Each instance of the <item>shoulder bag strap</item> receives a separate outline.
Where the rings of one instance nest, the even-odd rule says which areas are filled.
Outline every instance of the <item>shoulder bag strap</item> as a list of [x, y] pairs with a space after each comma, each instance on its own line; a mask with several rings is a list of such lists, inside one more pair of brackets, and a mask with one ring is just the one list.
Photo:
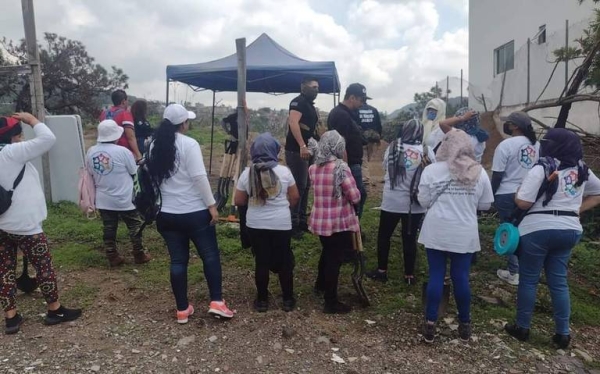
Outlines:
[[428, 207], [428, 211], [434, 205], [442, 194], [446, 191], [449, 186], [453, 181], [452, 179], [448, 181], [444, 187], [435, 197], [430, 203]]
[[26, 163], [21, 170], [19, 174], [15, 180], [13, 184], [13, 186], [12, 190], [14, 191], [18, 186], [22, 180], [23, 178], [26, 167]]

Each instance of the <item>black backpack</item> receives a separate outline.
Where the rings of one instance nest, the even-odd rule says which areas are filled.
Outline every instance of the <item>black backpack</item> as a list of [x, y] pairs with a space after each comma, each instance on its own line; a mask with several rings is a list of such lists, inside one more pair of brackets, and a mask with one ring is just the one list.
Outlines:
[[[14, 182], [12, 189], [8, 191], [1, 186], [0, 187], [0, 216], [4, 214], [8, 210], [12, 204], [12, 198], [14, 191], [20, 183], [24, 175], [26, 165], [24, 165]], [[0, 145], [0, 150], [2, 150], [5, 145]]]
[[[134, 176], [133, 187], [133, 203], [138, 211], [144, 219], [144, 224], [142, 228], [153, 222], [160, 211], [162, 206], [162, 198], [159, 186], [149, 173], [147, 162], [142, 163], [139, 167], [137, 172]], [[147, 152], [146, 157], [150, 156]]]

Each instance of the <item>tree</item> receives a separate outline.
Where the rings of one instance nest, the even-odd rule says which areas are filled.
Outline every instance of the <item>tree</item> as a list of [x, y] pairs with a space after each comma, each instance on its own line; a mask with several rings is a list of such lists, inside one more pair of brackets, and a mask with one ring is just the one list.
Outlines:
[[[94, 58], [89, 56], [84, 45], [80, 41], [71, 40], [53, 33], [44, 33], [45, 46], [40, 45], [40, 60], [42, 72], [42, 82], [44, 89], [45, 107], [52, 114], [78, 114], [97, 118], [102, 108], [101, 98], [118, 88], [127, 88], [128, 76], [119, 68], [112, 66], [110, 72], [95, 62]], [[9, 100], [15, 103], [15, 110], [31, 111], [29, 82], [26, 76], [5, 76], [0, 78], [0, 99]], [[0, 43], [8, 55], [5, 57], [0, 49], [0, 65], [27, 65], [27, 49], [24, 39], [17, 43], [3, 38]]]

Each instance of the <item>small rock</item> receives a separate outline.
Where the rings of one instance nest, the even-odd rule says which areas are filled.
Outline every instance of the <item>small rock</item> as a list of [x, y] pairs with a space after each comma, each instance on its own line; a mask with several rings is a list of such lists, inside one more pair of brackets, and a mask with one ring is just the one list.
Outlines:
[[454, 318], [450, 317], [446, 318], [444, 318], [444, 322], [447, 324], [445, 325], [449, 325], [453, 323], [454, 322]]
[[478, 298], [487, 303], [494, 305], [498, 305], [500, 304], [500, 300], [498, 298], [494, 297], [482, 296], [478, 296]]
[[322, 343], [326, 344], [330, 344], [331, 343], [329, 338], [325, 336], [321, 336], [317, 338], [317, 344]]
[[292, 349], [285, 349], [285, 351], [291, 354], [293, 354], [295, 351]]
[[297, 332], [293, 329], [289, 327], [284, 327], [282, 331], [282, 336], [287, 339], [289, 339], [295, 335], [296, 333]]
[[368, 325], [372, 325], [377, 323], [376, 322], [371, 320], [365, 320], [365, 321]]
[[341, 357], [334, 353], [333, 355], [332, 353], [332, 358], [331, 360], [337, 363], [344, 364], [345, 364], [345, 362]]
[[263, 358], [262, 356], [258, 356], [256, 359], [257, 363], [262, 365], [263, 363]]
[[165, 354], [162, 354], [161, 357], [162, 360], [165, 360], [169, 357]]
[[362, 357], [361, 355], [361, 360], [364, 361], [370, 361], [370, 358], [367, 356], [363, 355]]
[[358, 360], [358, 357], [349, 357], [348, 360], [351, 364], [352, 363]]
[[330, 349], [334, 352], [338, 352], [339, 350], [340, 349], [335, 347]]
[[131, 352], [135, 354], [139, 354], [142, 352], [136, 349], [133, 349]]
[[566, 355], [566, 352], [564, 350], [560, 349], [558, 349], [557, 352], [559, 355], [564, 356]]
[[459, 325], [457, 324], [453, 324], [449, 325], [449, 327], [451, 331], [454, 331], [458, 330]]
[[100, 366], [98, 365], [94, 365], [89, 369], [94, 372], [99, 372], [100, 370]]
[[[180, 339], [179, 340], [177, 344], [178, 347], [184, 347], [194, 342], [195, 340], [195, 336], [187, 336]], [[216, 341], [216, 336], [215, 339]]]
[[273, 348], [275, 350], [281, 350], [282, 348], [282, 344], [278, 342], [276, 343], [274, 343]]
[[218, 339], [218, 337], [213, 335], [214, 336], [209, 337], [208, 341], [209, 340], [212, 343], [216, 342]]
[[578, 355], [585, 361], [589, 363], [593, 362], [593, 358], [586, 352], [579, 349], [574, 349], [573, 351]]

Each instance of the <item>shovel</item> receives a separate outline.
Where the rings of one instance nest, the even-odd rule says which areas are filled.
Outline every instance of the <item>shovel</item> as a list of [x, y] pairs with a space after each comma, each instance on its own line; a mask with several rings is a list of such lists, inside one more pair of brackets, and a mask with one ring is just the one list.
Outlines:
[[370, 306], [369, 298], [364, 288], [362, 280], [363, 280], [365, 273], [365, 260], [363, 252], [363, 247], [360, 230], [353, 233], [353, 246], [356, 252], [356, 256], [354, 264], [354, 269], [351, 275], [353, 285], [358, 295], [363, 306]]
[[37, 279], [29, 277], [28, 272], [28, 261], [27, 257], [23, 254], [23, 271], [21, 276], [17, 278], [16, 283], [18, 289], [28, 294], [33, 292], [38, 286]]

